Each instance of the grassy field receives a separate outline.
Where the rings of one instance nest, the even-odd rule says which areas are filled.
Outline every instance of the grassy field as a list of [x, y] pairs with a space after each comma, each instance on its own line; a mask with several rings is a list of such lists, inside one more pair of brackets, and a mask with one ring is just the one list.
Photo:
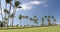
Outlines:
[[0, 32], [60, 32], [60, 26], [52, 26], [48, 27], [41, 27], [31, 28], [19, 29], [10, 29], [4, 30], [0, 30]]

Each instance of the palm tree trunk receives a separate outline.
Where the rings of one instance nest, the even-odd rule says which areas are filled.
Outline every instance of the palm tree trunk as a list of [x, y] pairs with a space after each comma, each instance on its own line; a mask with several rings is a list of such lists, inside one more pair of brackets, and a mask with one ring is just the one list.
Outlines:
[[14, 16], [12, 20], [12, 26], [13, 28], [14, 19], [16, 11], [16, 6], [13, 11]]
[[7, 26], [8, 28], [9, 19], [11, 8], [11, 0], [10, 2], [10, 6], [8, 16], [8, 21]]
[[[5, 5], [5, 9], [7, 9], [7, 2]], [[5, 19], [6, 17], [6, 11], [5, 13]]]
[[44, 26], [44, 22], [42, 22], [42, 26]]
[[25, 24], [27, 27], [27, 22], [25, 18]]
[[13, 19], [15, 18], [12, 18], [12, 28], [13, 26], [14, 20]]
[[26, 27], [28, 23], [26, 19]]
[[22, 22], [20, 20], [20, 28], [22, 26]]
[[50, 19], [48, 19], [48, 26], [50, 26]]
[[[12, 20], [12, 26], [13, 28], [14, 19], [16, 11], [16, 7], [14, 6], [13, 12], [14, 16]], [[16, 1], [17, 0], [15, 0], [15, 1]]]
[[[5, 9], [7, 9], [7, 2], [5, 5]], [[6, 11], [5, 14], [4, 18], [6, 18]], [[7, 27], [8, 25], [8, 20], [7, 22]], [[4, 20], [5, 22], [5, 19]]]

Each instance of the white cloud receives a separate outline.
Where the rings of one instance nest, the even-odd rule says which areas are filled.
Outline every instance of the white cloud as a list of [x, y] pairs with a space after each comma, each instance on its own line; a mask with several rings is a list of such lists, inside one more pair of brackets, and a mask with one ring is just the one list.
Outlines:
[[22, 7], [23, 10], [28, 10], [32, 8], [32, 5], [31, 7], [29, 3], [25, 3], [27, 4], [23, 4]]
[[38, 1], [32, 1], [30, 3], [32, 4], [36, 4], [37, 5], [41, 3]]
[[[38, 0], [30, 1], [30, 2], [26, 2], [26, 3], [24, 3], [21, 5], [23, 7], [20, 10], [29, 10], [32, 9], [34, 5], [41, 5], [47, 3], [45, 1], [37, 1]], [[19, 9], [18, 9], [19, 10]]]
[[32, 1], [29, 3], [36, 5], [40, 4], [44, 4], [46, 2], [44, 1]]

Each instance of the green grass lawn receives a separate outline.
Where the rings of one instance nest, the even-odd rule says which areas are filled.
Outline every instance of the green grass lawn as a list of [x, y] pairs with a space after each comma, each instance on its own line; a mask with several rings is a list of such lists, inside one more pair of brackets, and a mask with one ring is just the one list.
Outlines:
[[52, 26], [48, 27], [41, 27], [31, 28], [19, 29], [10, 29], [4, 30], [0, 30], [0, 32], [60, 32], [60, 26]]

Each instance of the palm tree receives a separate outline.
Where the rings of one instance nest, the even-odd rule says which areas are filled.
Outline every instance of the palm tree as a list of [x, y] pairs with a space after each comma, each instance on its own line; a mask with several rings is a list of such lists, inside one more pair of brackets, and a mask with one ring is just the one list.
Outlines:
[[48, 26], [50, 26], [50, 19], [46, 19], [48, 20]]
[[[6, 2], [5, 10], [7, 8], [7, 4], [10, 4], [10, 7], [8, 13], [8, 21], [7, 26], [8, 28], [9, 19], [11, 8], [11, 4], [12, 0], [5, 0]], [[5, 12], [5, 16], [6, 18], [6, 14]]]
[[[8, 10], [6, 9], [4, 9], [5, 14], [4, 21], [7, 22], [7, 27], [8, 27], [8, 21], [7, 21], [8, 19], [6, 16], [7, 13], [8, 15]], [[6, 19], [7, 19], [7, 20], [6, 21]]]
[[36, 16], [35, 15], [33, 20], [36, 26], [36, 23], [38, 23], [38, 20]]
[[10, 17], [12, 20], [12, 26], [13, 28], [14, 19], [13, 21], [14, 16], [13, 12], [10, 16]]
[[54, 22], [53, 22], [56, 26], [57, 24], [56, 23], [56, 19], [54, 17]]
[[[19, 17], [19, 21], [20, 20], [22, 19], [22, 15], [19, 15], [18, 19]], [[22, 27], [22, 21], [20, 21], [20, 27], [21, 25]]]
[[[15, 0], [15, 2], [13, 6], [14, 7], [13, 12], [13, 13], [15, 17], [16, 9], [18, 8], [22, 8], [22, 7], [18, 5], [20, 5], [20, 1]], [[14, 21], [14, 16], [13, 18], [13, 23]], [[10, 7], [11, 9], [11, 6]]]
[[52, 16], [53, 20], [53, 25], [56, 25], [56, 20], [54, 16]]
[[47, 21], [48, 19], [48, 25], [49, 27], [51, 23], [50, 22], [50, 17], [49, 15]]
[[[33, 20], [30, 16], [30, 21], [34, 21]], [[32, 24], [32, 26], [33, 26], [33, 25]]]
[[[23, 19], [27, 18], [25, 17], [27, 16], [22, 16]], [[24, 26], [27, 26], [25, 24], [25, 20], [24, 22]]]
[[[45, 21], [48, 17], [49, 16], [44, 16], [45, 20], [44, 18]], [[44, 25], [46, 24], [44, 23], [43, 23]]]
[[41, 26], [44, 26], [44, 18], [42, 16], [42, 22]]
[[[26, 17], [27, 20], [28, 18], [28, 16], [24, 16]], [[26, 25], [28, 25], [27, 22], [26, 20]]]

